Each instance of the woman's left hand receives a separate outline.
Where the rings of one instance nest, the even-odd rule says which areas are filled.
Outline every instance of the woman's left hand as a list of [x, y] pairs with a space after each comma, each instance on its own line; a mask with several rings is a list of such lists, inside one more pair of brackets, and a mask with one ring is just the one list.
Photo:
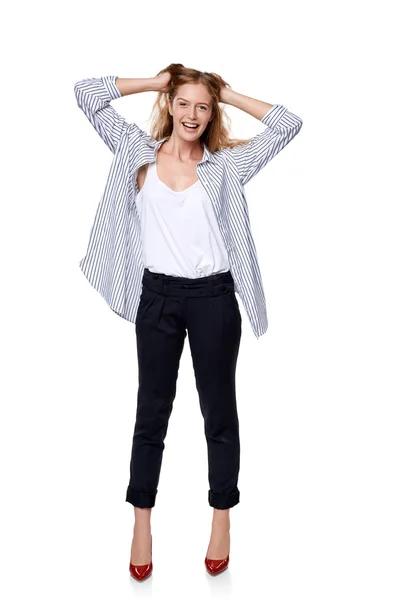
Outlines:
[[215, 79], [219, 82], [220, 86], [219, 98], [219, 102], [221, 102], [225, 103], [225, 95], [227, 88], [228, 90], [227, 85], [226, 83], [221, 76], [215, 73], [211, 73]]
[[229, 89], [225, 84], [220, 86], [220, 102], [225, 103], [226, 103], [226, 94]]

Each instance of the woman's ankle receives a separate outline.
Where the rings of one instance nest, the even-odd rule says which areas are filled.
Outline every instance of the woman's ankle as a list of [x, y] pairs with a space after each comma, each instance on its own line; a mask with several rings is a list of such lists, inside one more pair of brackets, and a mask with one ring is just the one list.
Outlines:
[[230, 509], [221, 510], [219, 509], [215, 509], [214, 507], [214, 510], [212, 522], [212, 527], [216, 527], [217, 528], [221, 527], [225, 529], [230, 527]]
[[134, 530], [141, 531], [151, 530], [151, 509], [142, 509], [138, 507], [134, 507], [135, 509], [134, 514], [135, 518], [134, 523]]

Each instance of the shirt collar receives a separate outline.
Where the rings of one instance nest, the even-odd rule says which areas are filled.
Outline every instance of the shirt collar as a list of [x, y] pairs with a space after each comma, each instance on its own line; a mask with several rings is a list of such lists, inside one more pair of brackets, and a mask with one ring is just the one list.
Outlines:
[[[148, 144], [153, 147], [154, 151], [157, 152], [159, 148], [162, 144], [165, 141], [170, 137], [168, 136], [167, 136], [159, 140], [154, 139], [150, 135], [150, 139], [148, 140]], [[202, 159], [199, 164], [204, 163], [202, 162], [208, 161], [215, 162], [215, 158], [214, 158], [213, 154], [204, 143], [202, 145], [204, 150], [204, 154]]]

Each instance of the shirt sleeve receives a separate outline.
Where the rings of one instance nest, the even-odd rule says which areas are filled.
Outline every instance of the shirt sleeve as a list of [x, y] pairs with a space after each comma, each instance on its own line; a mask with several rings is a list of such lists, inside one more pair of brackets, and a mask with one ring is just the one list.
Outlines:
[[[75, 83], [74, 90], [78, 105], [82, 110], [100, 136], [114, 154], [122, 134], [129, 125], [125, 119], [110, 105], [111, 101], [122, 96], [115, 82], [118, 76], [111, 76], [96, 78], [92, 78], [84, 79]], [[145, 134], [146, 133], [136, 126], [139, 133]]]
[[238, 169], [242, 186], [247, 183], [295, 137], [302, 127], [302, 122], [301, 118], [290, 112], [282, 105], [278, 104], [274, 104], [270, 110], [262, 117], [261, 121], [266, 126], [264, 130], [252, 138], [249, 142], [230, 148], [226, 149], [231, 155]]

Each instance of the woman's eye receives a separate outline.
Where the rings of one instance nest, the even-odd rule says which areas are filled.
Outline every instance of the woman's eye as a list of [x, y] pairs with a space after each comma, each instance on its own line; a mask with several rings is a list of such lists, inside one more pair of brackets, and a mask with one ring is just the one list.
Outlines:
[[[186, 104], [187, 103], [180, 102], [179, 105], [182, 106]], [[202, 107], [205, 111], [206, 109], [206, 107], [205, 106], [201, 106], [201, 109]]]

